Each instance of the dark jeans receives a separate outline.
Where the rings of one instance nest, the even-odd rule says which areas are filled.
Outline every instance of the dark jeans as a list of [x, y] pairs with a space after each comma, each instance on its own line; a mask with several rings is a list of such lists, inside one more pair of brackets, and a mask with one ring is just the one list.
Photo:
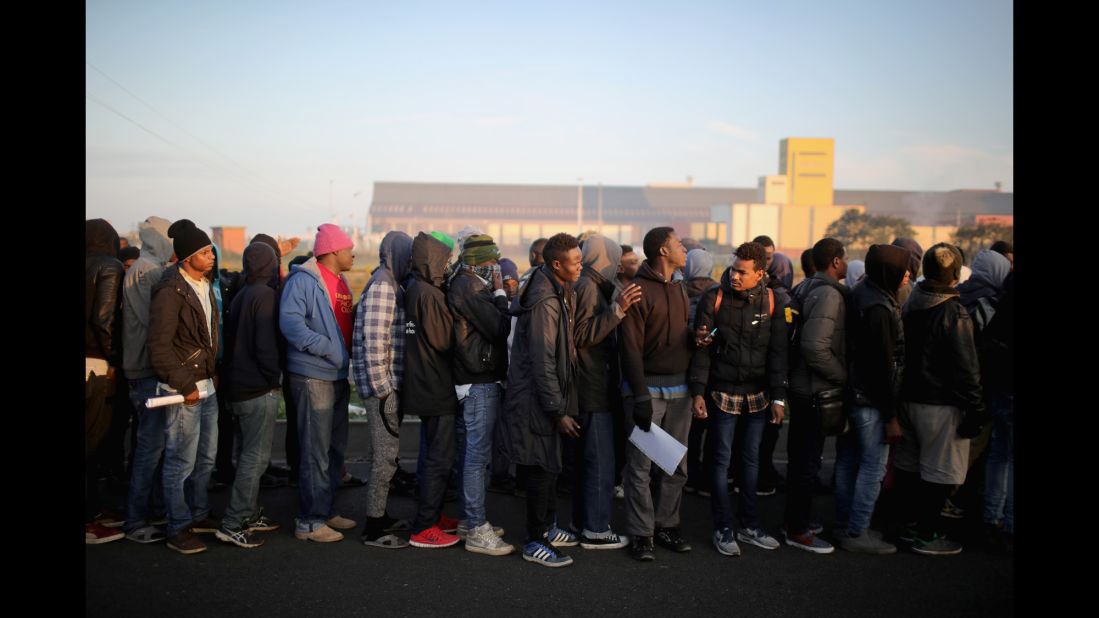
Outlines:
[[527, 542], [543, 539], [549, 530], [554, 527], [556, 519], [556, 492], [557, 474], [545, 470], [538, 466], [530, 466], [518, 465], [518, 469], [522, 470], [526, 480], [527, 502]]
[[810, 524], [814, 482], [819, 472], [825, 436], [821, 430], [821, 421], [810, 400], [790, 393], [789, 401], [790, 427], [788, 441], [789, 464], [787, 478], [787, 500], [785, 512], [785, 523], [787, 532], [793, 535], [804, 534], [808, 529]]
[[572, 497], [572, 524], [580, 529], [596, 533], [609, 532], [614, 486], [613, 427], [612, 414], [586, 412], [579, 415], [580, 435], [577, 441], [575, 468]]
[[218, 398], [218, 440], [214, 479], [227, 484], [231, 484], [235, 475], [235, 469], [233, 461], [236, 428], [233, 416], [228, 400], [224, 398]]
[[413, 533], [418, 533], [436, 524], [441, 515], [448, 482], [456, 461], [456, 431], [454, 414], [431, 417], [421, 417], [421, 446], [423, 450], [422, 469], [418, 469], [419, 482], [416, 517], [412, 529]]
[[763, 431], [763, 435], [760, 450], [760, 477], [770, 483], [776, 483], [778, 480], [778, 474], [773, 462], [773, 456], [779, 437], [782, 426], [781, 424], [777, 424], [766, 423]]
[[706, 396], [707, 410], [711, 420], [706, 442], [706, 448], [711, 492], [711, 507], [715, 531], [732, 527], [732, 509], [726, 481], [733, 452], [734, 435], [743, 435], [742, 447], [739, 453], [741, 462], [737, 483], [740, 489], [737, 516], [740, 528], [760, 528], [756, 506], [757, 500], [756, 494], [759, 470], [758, 457], [763, 430], [770, 416], [769, 410], [748, 414], [733, 415], [719, 411], [710, 398]]
[[334, 504], [336, 492], [340, 485], [349, 431], [348, 409], [350, 389], [347, 379], [328, 381], [291, 373], [291, 394], [299, 409], [298, 428], [302, 443], [306, 446], [300, 463], [299, 486], [300, 511], [296, 523], [296, 531], [309, 532], [337, 514]]

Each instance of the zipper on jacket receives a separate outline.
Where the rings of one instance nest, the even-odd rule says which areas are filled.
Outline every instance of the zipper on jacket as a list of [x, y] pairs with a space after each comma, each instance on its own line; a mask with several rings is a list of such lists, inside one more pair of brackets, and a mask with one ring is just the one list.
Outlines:
[[202, 352], [201, 348], [199, 348], [186, 359], [179, 364], [182, 366], [195, 359]]

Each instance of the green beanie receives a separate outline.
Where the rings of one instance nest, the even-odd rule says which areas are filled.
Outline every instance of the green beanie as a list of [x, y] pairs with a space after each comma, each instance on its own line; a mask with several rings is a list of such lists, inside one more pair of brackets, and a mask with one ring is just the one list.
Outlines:
[[462, 247], [461, 258], [462, 263], [469, 265], [478, 265], [501, 257], [500, 251], [490, 235], [479, 235], [475, 234], [467, 237], [464, 242]]
[[455, 244], [453, 239], [446, 234], [439, 231], [433, 231], [429, 234], [438, 240], [443, 243], [453, 252], [455, 248]]

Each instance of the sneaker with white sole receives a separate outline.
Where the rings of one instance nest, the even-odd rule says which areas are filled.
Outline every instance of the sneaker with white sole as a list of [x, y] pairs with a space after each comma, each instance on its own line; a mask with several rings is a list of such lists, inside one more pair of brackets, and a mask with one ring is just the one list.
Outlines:
[[468, 531], [464, 538], [466, 551], [495, 556], [502, 556], [514, 552], [514, 547], [496, 534], [491, 523], [485, 523]]
[[953, 504], [949, 497], [945, 502], [940, 514], [944, 517], [952, 519], [964, 519], [965, 515], [965, 510], [960, 508]]
[[115, 529], [107, 528], [95, 522], [85, 524], [86, 537], [85, 540], [86, 544], [101, 544], [116, 541], [125, 537], [125, 533], [119, 529]]
[[738, 540], [767, 550], [772, 550], [780, 548], [780, 543], [760, 528], [742, 528], [737, 531], [736, 536]]
[[785, 543], [789, 546], [813, 553], [820, 554], [829, 554], [833, 553], [835, 548], [830, 544], [816, 536], [813, 532], [808, 531], [800, 535], [792, 535], [786, 532], [785, 539]]
[[573, 559], [556, 550], [553, 546], [543, 541], [531, 541], [524, 546], [522, 554], [523, 559], [544, 566], [554, 568], [569, 566], [573, 563]]
[[417, 533], [411, 535], [410, 540], [411, 545], [421, 548], [430, 549], [443, 548], [453, 546], [462, 540], [459, 537], [443, 531], [438, 524]]
[[264, 540], [253, 535], [247, 528], [243, 527], [233, 529], [223, 525], [215, 532], [216, 538], [227, 543], [231, 543], [244, 548], [255, 548], [263, 545]]
[[733, 538], [733, 534], [731, 528], [723, 528], [714, 532], [713, 539], [713, 543], [718, 552], [724, 555], [729, 556], [736, 557], [741, 555], [740, 548]]
[[249, 531], [256, 532], [269, 532], [278, 530], [280, 525], [263, 514], [263, 510], [261, 506], [257, 511], [256, 515], [246, 521], [245, 526]]
[[[454, 534], [457, 536], [464, 538], [467, 534], [469, 532], [468, 523], [462, 520], [458, 525]], [[498, 537], [503, 537], [506, 531], [501, 527], [497, 526], [493, 526], [493, 530]]]
[[578, 545], [579, 541], [576, 535], [568, 531], [555, 526], [546, 533], [545, 538], [553, 547], [570, 547]]
[[585, 529], [580, 536], [580, 547], [587, 549], [620, 549], [626, 547], [629, 543], [628, 539], [619, 535], [611, 530], [601, 533], [595, 533]]

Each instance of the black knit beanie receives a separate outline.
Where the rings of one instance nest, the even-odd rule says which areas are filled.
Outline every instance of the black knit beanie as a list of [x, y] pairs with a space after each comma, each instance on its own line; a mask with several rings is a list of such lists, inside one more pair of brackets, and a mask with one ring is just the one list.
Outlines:
[[211, 240], [205, 232], [197, 228], [193, 222], [187, 219], [182, 219], [173, 223], [168, 230], [168, 236], [173, 239], [173, 249], [178, 259], [182, 262], [201, 249], [212, 244]]

